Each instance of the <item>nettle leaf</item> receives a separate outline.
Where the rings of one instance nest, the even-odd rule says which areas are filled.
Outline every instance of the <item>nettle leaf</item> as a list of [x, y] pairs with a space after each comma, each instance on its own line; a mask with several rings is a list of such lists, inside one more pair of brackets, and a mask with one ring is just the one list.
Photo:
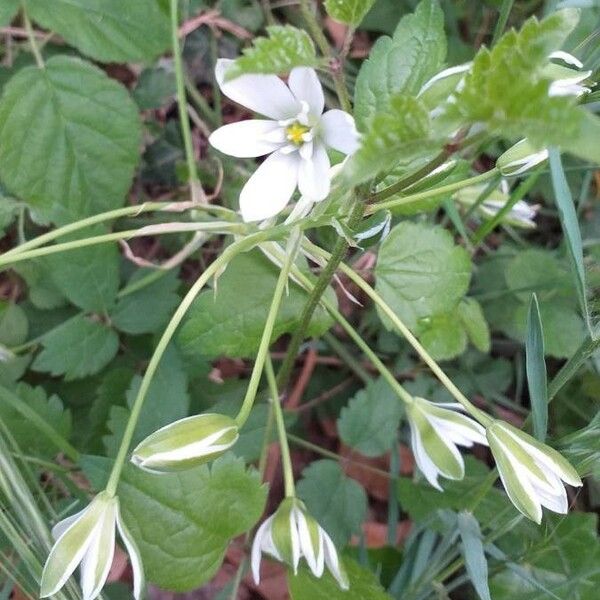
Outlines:
[[349, 580], [349, 590], [342, 590], [327, 569], [321, 577], [317, 578], [305, 567], [298, 570], [298, 574], [294, 575], [288, 570], [288, 584], [292, 600], [391, 600], [391, 596], [386, 593], [379, 582], [377, 577], [370, 571], [361, 566], [355, 561], [345, 557], [341, 557]]
[[[237, 256], [230, 264], [225, 272], [218, 280], [215, 291], [210, 290], [202, 293], [191, 307], [188, 317], [181, 329], [178, 339], [180, 346], [186, 354], [201, 355], [211, 358], [223, 355], [231, 357], [252, 357], [258, 348], [278, 275], [278, 269], [257, 250]], [[307, 297], [306, 292], [290, 282], [288, 295], [284, 298], [274, 326], [273, 340], [294, 329]], [[306, 337], [319, 336], [331, 326], [331, 318], [320, 308], [316, 311]]]
[[19, 0], [4, 0], [0, 5], [0, 26], [4, 26], [10, 24], [10, 23], [16, 15], [19, 8]]
[[295, 67], [300, 66], [317, 66], [318, 62], [314, 45], [311, 38], [305, 31], [289, 25], [282, 26], [274, 25], [266, 28], [270, 37], [259, 37], [254, 40], [252, 47], [243, 50], [243, 56], [239, 57], [227, 72], [226, 79], [230, 80], [247, 73], [278, 74], [285, 74]]
[[28, 203], [42, 218], [62, 223], [115, 208], [122, 204], [138, 160], [141, 129], [137, 109], [125, 88], [94, 66], [74, 57], [58, 56], [48, 60], [44, 69], [29, 67], [20, 70], [5, 87], [0, 102], [0, 176], [8, 189]]
[[[416, 326], [419, 319], [452, 311], [467, 291], [471, 275], [471, 261], [465, 249], [454, 244], [451, 234], [441, 227], [408, 222], [404, 222], [394, 227], [381, 246], [376, 269], [376, 290], [405, 323], [412, 328]], [[385, 316], [380, 313], [383, 323], [389, 323]]]
[[549, 97], [550, 80], [544, 74], [551, 52], [559, 49], [578, 21], [578, 12], [572, 8], [557, 12], [539, 22], [534, 16], [527, 20], [519, 32], [512, 30], [505, 34], [492, 50], [483, 47], [475, 57], [472, 68], [465, 77], [464, 84], [453, 94], [452, 101], [446, 105], [446, 114], [442, 119], [449, 119], [453, 127], [466, 122], [487, 124], [490, 129], [500, 135], [513, 139], [521, 139], [526, 136], [537, 146], [558, 146], [586, 159], [600, 161], [600, 150], [596, 142], [600, 134], [600, 120], [576, 105], [576, 99], [568, 96]]
[[327, 12], [333, 19], [354, 27], [358, 26], [373, 5], [376, 0], [325, 0], [325, 8]]
[[[180, 299], [176, 291], [179, 285], [179, 281], [176, 270], [167, 272], [154, 282], [134, 292], [120, 298], [110, 315], [111, 322], [118, 330], [134, 335], [146, 333], [152, 333], [161, 329], [166, 324], [179, 303]], [[128, 285], [132, 285], [146, 277], [151, 271], [147, 269], [140, 269], [128, 280]]]
[[[24, 383], [18, 383], [14, 391], [15, 395], [31, 410], [36, 413], [63, 438], [68, 439], [71, 432], [71, 416], [69, 411], [65, 409], [61, 399], [56, 395], [47, 396], [46, 391], [41, 387], [33, 387]], [[54, 442], [50, 440], [20, 413], [6, 402], [0, 402], [0, 418], [24, 453], [48, 458], [53, 457], [57, 454], [57, 448]]]
[[162, 10], [157, 0], [128, 0], [124, 3], [120, 0], [54, 0], [50, 3], [46, 0], [27, 0], [27, 10], [30, 17], [45, 28], [57, 32], [71, 45], [75, 46], [78, 50], [96, 60], [106, 62], [150, 61], [169, 48], [170, 41], [169, 14]]
[[414, 14], [402, 18], [392, 38], [385, 36], [380, 37], [371, 50], [369, 58], [364, 62], [357, 78], [355, 90], [355, 116], [359, 130], [368, 131], [370, 123], [375, 114], [384, 112], [388, 107], [393, 96], [400, 93], [416, 96], [422, 85], [442, 68], [446, 54], [446, 39], [444, 31], [444, 16], [437, 0], [423, 0], [417, 7]]
[[400, 163], [407, 163], [429, 153], [439, 146], [431, 137], [429, 113], [419, 100], [411, 97], [399, 95], [392, 98], [387, 108], [381, 112], [376, 114], [362, 138], [360, 149], [350, 158], [344, 172], [352, 186], [373, 178], [380, 173], [391, 169]]
[[325, 459], [313, 462], [303, 471], [302, 478], [297, 485], [298, 496], [305, 502], [310, 513], [328, 533], [338, 548], [343, 547], [349, 540], [352, 534], [360, 533], [362, 523], [366, 517], [367, 499], [364, 489], [355, 481], [346, 476], [337, 462]]
[[391, 449], [397, 437], [397, 433], [402, 413], [402, 405], [396, 394], [384, 379], [382, 378], [375, 381], [369, 382], [366, 388], [358, 392], [350, 401], [347, 407], [343, 408], [337, 423], [338, 431], [343, 442], [366, 456], [373, 457], [382, 455]]
[[[43, 263], [49, 271], [51, 279], [60, 293], [72, 303], [84, 310], [92, 312], [106, 312], [114, 304], [119, 284], [119, 253], [116, 244], [102, 244], [69, 251], [67, 255], [57, 254], [43, 259]], [[101, 234], [107, 232], [104, 228], [98, 227], [86, 230], [85, 237]]]
[[[267, 488], [261, 484], [258, 473], [252, 469], [247, 470], [242, 460], [227, 455], [218, 459], [209, 467], [205, 465], [179, 473], [154, 475], [128, 465], [119, 484], [118, 494], [125, 522], [138, 545], [148, 580], [162, 588], [184, 593], [196, 588], [211, 579], [221, 565], [229, 542], [235, 537], [249, 530], [259, 519], [265, 506]], [[99, 457], [83, 457], [82, 466], [96, 489], [101, 489], [106, 481], [112, 462]]]
[[77, 315], [51, 331], [44, 336], [42, 340], [43, 349], [33, 362], [32, 369], [36, 371], [47, 372], [54, 376], [64, 375], [65, 380], [79, 379], [98, 372], [111, 361], [118, 351], [119, 338], [117, 334], [103, 323], [83, 315]]

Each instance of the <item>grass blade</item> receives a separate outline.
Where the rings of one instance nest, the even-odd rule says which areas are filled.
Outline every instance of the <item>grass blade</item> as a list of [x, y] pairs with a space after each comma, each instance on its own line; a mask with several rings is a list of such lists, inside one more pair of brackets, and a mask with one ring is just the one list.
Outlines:
[[488, 567], [484, 552], [481, 533], [479, 524], [473, 515], [468, 512], [461, 512], [458, 516], [458, 527], [461, 537], [466, 570], [480, 600], [491, 600], [488, 582]]
[[537, 439], [543, 442], [546, 438], [548, 419], [548, 404], [547, 381], [542, 323], [536, 294], [532, 294], [528, 314], [526, 344], [526, 371], [531, 405], [534, 435]]

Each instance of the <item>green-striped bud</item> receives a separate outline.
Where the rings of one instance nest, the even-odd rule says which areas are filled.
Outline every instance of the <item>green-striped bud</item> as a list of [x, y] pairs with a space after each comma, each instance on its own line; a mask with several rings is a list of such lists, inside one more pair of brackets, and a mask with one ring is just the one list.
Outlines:
[[496, 161], [496, 166], [503, 175], [508, 176], [514, 176], [525, 172], [543, 162], [548, 158], [548, 150], [536, 148], [525, 138], [515, 144], [503, 153]]

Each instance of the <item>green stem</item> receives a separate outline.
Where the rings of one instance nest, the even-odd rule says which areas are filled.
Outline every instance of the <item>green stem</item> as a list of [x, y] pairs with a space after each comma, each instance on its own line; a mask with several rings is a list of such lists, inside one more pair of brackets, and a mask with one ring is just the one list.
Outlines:
[[366, 207], [365, 214], [371, 214], [385, 209], [389, 209], [413, 203], [418, 201], [448, 194], [466, 187], [476, 185], [489, 180], [499, 175], [499, 171], [495, 168], [484, 173], [458, 182], [449, 184], [432, 189], [383, 202], [380, 201], [398, 193], [397, 185], [395, 184], [372, 195], [371, 199], [374, 203]]
[[177, 328], [193, 301], [202, 289], [214, 275], [238, 254], [252, 247], [266, 233], [263, 232], [247, 237], [229, 246], [202, 274], [190, 289], [174, 314], [162, 335], [154, 351], [142, 380], [141, 384], [133, 404], [131, 411], [111, 473], [106, 489], [111, 496], [115, 494], [118, 483], [135, 430], [147, 392], [162, 357]]
[[236, 419], [240, 429], [248, 418], [255, 399], [263, 369], [268, 352], [276, 319], [288, 279], [289, 272], [295, 258], [300, 243], [301, 235], [299, 231], [293, 230], [290, 236], [285, 259], [282, 264], [265, 324], [255, 362], [248, 387], [241, 407]]
[[295, 497], [295, 488], [292, 464], [283, 414], [275, 374], [270, 356], [266, 356], [265, 371], [269, 387], [274, 414], [277, 427], [282, 463], [284, 481], [285, 497]]
[[[493, 420], [486, 414], [472, 404], [452, 382], [433, 358], [429, 354], [408, 328], [374, 289], [348, 266], [340, 262], [340, 268], [360, 289], [364, 291], [390, 320], [393, 324], [407, 340], [440, 381], [459, 403], [474, 417], [486, 427]], [[309, 252], [324, 258], [329, 256], [328, 252], [306, 240], [305, 245]]]
[[36, 63], [39, 69], [45, 69], [45, 64], [42, 56], [38, 47], [30, 20], [28, 16], [25, 2], [24, 1], [21, 3], [22, 7], [23, 21], [25, 29], [26, 30], [31, 50], [35, 58]]
[[191, 192], [192, 200], [195, 204], [200, 204], [203, 198], [203, 193], [197, 171], [187, 110], [187, 101], [186, 97], [184, 71], [179, 40], [179, 33], [178, 0], [170, 0], [171, 33], [172, 41], [172, 50], [175, 69], [177, 97], [181, 131], [183, 138]]
[[332, 333], [326, 332], [323, 336], [323, 340], [333, 349], [355, 375], [366, 384], [373, 379], [360, 363], [348, 350], [342, 342], [335, 337]]

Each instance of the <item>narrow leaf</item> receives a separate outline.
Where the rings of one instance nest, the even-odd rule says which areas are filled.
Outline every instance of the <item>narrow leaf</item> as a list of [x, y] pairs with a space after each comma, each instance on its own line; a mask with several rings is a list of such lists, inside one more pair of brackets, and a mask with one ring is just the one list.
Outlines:
[[467, 572], [478, 595], [481, 600], [491, 600], [488, 584], [488, 567], [484, 552], [479, 524], [473, 515], [468, 512], [461, 512], [458, 516], [458, 526], [462, 542], [463, 550]]
[[545, 354], [542, 324], [537, 297], [535, 293], [531, 297], [528, 314], [527, 325], [526, 350], [526, 370], [532, 413], [534, 434], [537, 439], [543, 442], [546, 438], [548, 418], [548, 405], [546, 365], [544, 359]]

